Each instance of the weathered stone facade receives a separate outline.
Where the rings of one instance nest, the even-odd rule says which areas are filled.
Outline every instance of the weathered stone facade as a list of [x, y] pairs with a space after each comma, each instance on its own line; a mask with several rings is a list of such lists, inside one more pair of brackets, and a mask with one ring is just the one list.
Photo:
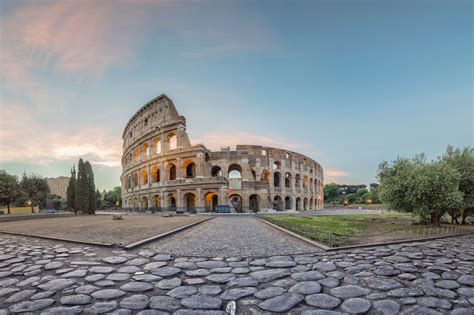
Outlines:
[[52, 178], [46, 178], [46, 180], [50, 189], [50, 193], [53, 194], [57, 195], [66, 200], [67, 196], [67, 188], [69, 184], [70, 177], [64, 176], [58, 176], [60, 177]]
[[144, 105], [128, 122], [123, 133], [122, 181], [122, 207], [136, 210], [155, 209], [173, 209], [203, 212], [214, 211], [217, 205], [229, 205], [232, 212], [252, 212], [273, 210], [317, 210], [323, 207], [323, 170], [319, 163], [301, 154], [287, 150], [255, 145], [237, 145], [235, 152], [228, 147], [216, 152], [211, 151], [201, 144], [191, 145], [186, 130], [186, 118], [179, 115], [171, 99], [163, 94]]

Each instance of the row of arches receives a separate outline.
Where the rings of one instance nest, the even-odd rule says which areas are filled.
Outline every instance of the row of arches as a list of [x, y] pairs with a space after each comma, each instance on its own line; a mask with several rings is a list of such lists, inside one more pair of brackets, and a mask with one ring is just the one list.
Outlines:
[[125, 161], [125, 165], [129, 165], [133, 162], [139, 162], [145, 158], [147, 159], [153, 156], [161, 154], [177, 148], [177, 135], [173, 133], [167, 134], [167, 136], [163, 144], [160, 137], [155, 138], [151, 140], [151, 143], [147, 142], [144, 143], [139, 146], [135, 147], [133, 151], [129, 153]]
[[[273, 210], [281, 211], [284, 210], [288, 210], [293, 209], [293, 198], [290, 196], [286, 196], [283, 201], [282, 196], [276, 195], [273, 200], [272, 207], [273, 205]], [[315, 210], [316, 208], [317, 210], [317, 199], [310, 198], [304, 197], [303, 199], [300, 197], [296, 197], [295, 202], [295, 208], [297, 211], [300, 210], [313, 210], [313, 205]]]
[[[126, 179], [125, 185], [126, 189], [134, 188], [140, 185], [145, 185], [149, 183], [159, 183], [162, 179], [162, 174], [161, 170], [159, 166], [156, 165], [150, 168], [150, 174], [147, 168], [140, 171], [129, 175]], [[187, 161], [182, 164], [181, 171], [181, 177], [186, 178], [192, 178], [196, 177], [196, 164], [191, 161]], [[165, 169], [165, 180], [177, 180], [178, 171], [177, 166], [173, 163], [168, 163]]]

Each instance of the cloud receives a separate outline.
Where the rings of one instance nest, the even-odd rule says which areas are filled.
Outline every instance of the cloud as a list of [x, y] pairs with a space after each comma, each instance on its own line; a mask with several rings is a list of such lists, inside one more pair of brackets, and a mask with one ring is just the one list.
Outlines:
[[350, 176], [350, 174], [344, 171], [335, 169], [325, 169], [324, 172], [326, 176], [335, 177], [346, 177]]
[[41, 124], [34, 118], [36, 115], [22, 106], [11, 104], [3, 104], [0, 108], [1, 117], [0, 124], [0, 162], [17, 161], [27, 161], [45, 165], [61, 160], [76, 160], [82, 157], [98, 164], [109, 166], [119, 166], [121, 159], [121, 139], [114, 130], [110, 130], [105, 127], [83, 125], [79, 128], [72, 126], [66, 126]]

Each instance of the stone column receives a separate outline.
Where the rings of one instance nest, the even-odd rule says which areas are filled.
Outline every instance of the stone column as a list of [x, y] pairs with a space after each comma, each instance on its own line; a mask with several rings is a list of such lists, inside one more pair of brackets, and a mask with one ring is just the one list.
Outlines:
[[176, 179], [181, 179], [183, 178], [182, 174], [182, 170], [181, 167], [182, 163], [181, 158], [177, 158], [176, 173]]
[[147, 166], [148, 182], [148, 187], [151, 187], [152, 180], [151, 167], [150, 165]]
[[176, 205], [177, 209], [183, 208], [183, 204], [182, 200], [181, 191], [179, 188], [176, 192]]
[[197, 188], [196, 192], [197, 196], [196, 209], [197, 212], [203, 211], [203, 206], [204, 208], [202, 201], [202, 195], [201, 188]]
[[227, 193], [224, 186], [223, 186], [218, 190], [220, 190], [219, 195], [219, 205], [226, 205], [228, 204], [227, 197]]

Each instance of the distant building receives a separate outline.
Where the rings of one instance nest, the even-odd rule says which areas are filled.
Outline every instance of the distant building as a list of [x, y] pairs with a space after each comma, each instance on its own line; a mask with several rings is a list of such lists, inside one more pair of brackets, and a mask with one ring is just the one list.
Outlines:
[[50, 193], [53, 194], [57, 195], [65, 199], [67, 198], [67, 190], [69, 183], [70, 177], [64, 176], [58, 176], [60, 177], [52, 178], [46, 178], [48, 184], [50, 189]]

